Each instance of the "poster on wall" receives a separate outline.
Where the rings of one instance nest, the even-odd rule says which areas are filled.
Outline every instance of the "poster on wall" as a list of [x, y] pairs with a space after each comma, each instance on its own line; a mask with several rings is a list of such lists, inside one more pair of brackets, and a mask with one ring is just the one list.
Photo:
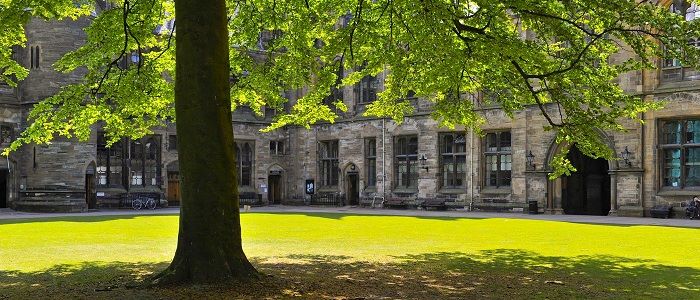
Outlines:
[[305, 190], [306, 194], [310, 194], [308, 195], [314, 194], [315, 190], [315, 184], [313, 179], [307, 179], [305, 183]]

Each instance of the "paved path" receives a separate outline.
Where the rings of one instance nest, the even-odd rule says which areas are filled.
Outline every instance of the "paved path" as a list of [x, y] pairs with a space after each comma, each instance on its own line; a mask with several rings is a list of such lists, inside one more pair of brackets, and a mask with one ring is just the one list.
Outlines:
[[[351, 207], [319, 207], [297, 206], [276, 206], [253, 207], [249, 212], [242, 213], [274, 213], [278, 212], [291, 213], [332, 213], [366, 215], [412, 216], [421, 217], [446, 217], [469, 218], [502, 218], [542, 220], [581, 223], [627, 225], [642, 225], [665, 226], [700, 228], [700, 220], [676, 219], [666, 219], [623, 217], [570, 215], [532, 215], [520, 213], [504, 213], [470, 212], [463, 210], [439, 211], [380, 209], [375, 209]], [[35, 213], [19, 212], [8, 209], [0, 209], [0, 220], [7, 219], [45, 218], [58, 217], [119, 216], [179, 214], [179, 208], [164, 208], [153, 210], [110, 209], [104, 209], [80, 213]]]

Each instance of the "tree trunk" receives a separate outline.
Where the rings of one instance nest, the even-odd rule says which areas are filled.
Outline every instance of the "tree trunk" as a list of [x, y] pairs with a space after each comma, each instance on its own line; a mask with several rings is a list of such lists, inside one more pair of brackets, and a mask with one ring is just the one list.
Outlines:
[[243, 279], [257, 276], [257, 272], [249, 262], [242, 249], [238, 194], [237, 187], [229, 85], [229, 49], [225, 0], [176, 0], [177, 33], [175, 101], [177, 120], [178, 149], [182, 192], [181, 209], [177, 250], [170, 266], [154, 278], [153, 283], [158, 284], [214, 282], [234, 278]]

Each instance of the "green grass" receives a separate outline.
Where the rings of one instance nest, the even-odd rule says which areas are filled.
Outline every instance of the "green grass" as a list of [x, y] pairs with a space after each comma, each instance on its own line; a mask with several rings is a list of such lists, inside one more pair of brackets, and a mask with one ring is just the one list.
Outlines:
[[[422, 298], [421, 289], [434, 289], [447, 298], [455, 291], [480, 296], [596, 298], [632, 298], [662, 296], [666, 298], [700, 298], [700, 230], [687, 228], [579, 224], [562, 222], [498, 218], [476, 219], [429, 218], [327, 214], [281, 214], [243, 213], [242, 218], [244, 249], [261, 270], [283, 278], [287, 276], [330, 277], [327, 289], [340, 289], [347, 276], [364, 278], [362, 282], [400, 280], [397, 284], [416, 293], [401, 294], [402, 289], [393, 284], [385, 289], [394, 297]], [[4, 290], [31, 291], [32, 285], [25, 282], [36, 281], [40, 286], [94, 284], [82, 276], [69, 276], [85, 270], [100, 282], [114, 282], [110, 274], [135, 278], [164, 267], [175, 251], [178, 216], [150, 216], [116, 217], [82, 217], [0, 221], [0, 300]], [[326, 291], [330, 296], [368, 292], [352, 290], [346, 291]], [[307, 290], [307, 297], [323, 295], [323, 290], [311, 291]], [[302, 281], [274, 285], [299, 285], [304, 286]], [[382, 277], [371, 272], [381, 268]]]

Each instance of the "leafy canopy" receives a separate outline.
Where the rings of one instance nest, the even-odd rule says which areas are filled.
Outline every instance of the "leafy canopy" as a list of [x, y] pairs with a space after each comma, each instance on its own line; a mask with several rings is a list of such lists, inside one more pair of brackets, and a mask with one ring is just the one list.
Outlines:
[[[259, 112], [265, 106], [281, 109], [286, 100], [283, 91], [305, 88], [306, 94], [294, 104], [289, 114], [279, 114], [267, 130], [293, 125], [307, 126], [322, 121], [333, 122], [337, 117], [334, 111], [347, 109], [341, 100], [327, 107], [323, 102], [335, 84], [352, 85], [365, 76], [386, 72], [385, 89], [366, 111], [367, 116], [389, 117], [399, 122], [412, 113], [414, 107], [404, 97], [410, 90], [434, 104], [433, 116], [444, 126], [451, 128], [461, 124], [478, 130], [484, 118], [476, 109], [475, 95], [487, 95], [481, 100], [499, 105], [509, 115], [530, 105], [538, 107], [548, 124], [545, 129], [555, 131], [559, 143], [575, 143], [584, 154], [595, 157], [613, 158], [616, 154], [600, 139], [599, 130], [624, 130], [620, 123], [623, 118], [639, 120], [640, 113], [660, 106], [624, 92], [615, 82], [623, 73], [656, 68], [656, 59], [667, 57], [680, 58], [686, 66], [698, 67], [700, 51], [688, 43], [690, 38], [700, 36], [700, 25], [670, 11], [668, 6], [649, 1], [623, 0], [513, 0], [509, 1], [413, 0], [305, 0], [228, 0], [232, 107], [247, 105]], [[29, 116], [31, 124], [10, 149], [32, 142], [45, 143], [57, 135], [87, 139], [92, 125], [101, 122], [113, 142], [123, 136], [139, 137], [167, 121], [175, 119], [173, 104], [175, 31], [163, 30], [163, 24], [176, 17], [171, 0], [123, 0], [98, 14], [86, 29], [87, 41], [81, 48], [66, 55], [54, 66], [65, 73], [86, 68], [85, 80], [69, 86], [37, 105]], [[0, 26], [13, 34], [0, 37], [0, 49], [24, 43], [23, 26], [31, 16], [46, 18], [74, 17], [91, 11], [83, 6], [68, 6], [72, 1], [51, 0], [42, 2], [54, 9], [21, 9], [30, 4], [4, 0], [0, 2]], [[26, 70], [9, 60], [7, 52], [0, 52], [1, 81], [12, 82], [11, 77], [24, 78]], [[554, 158], [552, 178], [575, 169], [565, 158], [568, 150], [564, 149]], [[276, 33], [262, 51], [260, 40], [261, 32]], [[341, 80], [335, 73], [342, 66], [346, 70], [356, 70]], [[136, 63], [119, 65], [124, 58]]]

